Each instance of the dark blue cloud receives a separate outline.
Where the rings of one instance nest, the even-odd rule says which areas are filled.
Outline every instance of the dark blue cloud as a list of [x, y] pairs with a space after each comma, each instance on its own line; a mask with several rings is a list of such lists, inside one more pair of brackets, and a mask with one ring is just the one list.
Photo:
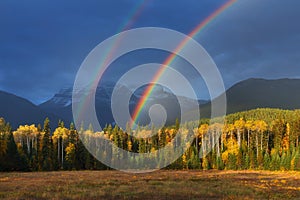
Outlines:
[[[64, 1], [31, 1], [1, 0], [0, 5], [0, 89], [11, 92], [24, 97], [36, 103], [40, 103], [51, 97], [54, 93], [67, 85], [72, 85], [77, 71], [81, 63], [87, 55], [97, 44], [121, 30], [133, 9], [140, 1], [125, 0], [119, 1], [110, 0]], [[197, 36], [197, 40], [201, 42], [215, 60], [219, 67], [227, 86], [248, 77], [265, 77], [270, 78], [300, 76], [299, 69], [299, 41], [300, 27], [297, 22], [300, 17], [300, 2], [295, 0], [288, 0], [284, 2], [278, 0], [258, 1], [260, 0], [244, 1], [240, 0], [236, 5], [229, 9]], [[222, 0], [189, 0], [185, 1], [177, 0], [149, 0], [143, 11], [134, 22], [133, 27], [157, 26], [173, 29], [187, 34], [200, 22], [226, 1]]]
[[300, 26], [297, 25], [300, 17], [299, 9], [300, 7], [300, 1], [288, 0], [283, 2], [279, 0], [269, 0], [265, 1], [254, 0], [250, 1], [240, 1], [233, 7], [226, 12], [198, 36], [198, 39], [213, 57], [221, 71], [224, 79], [227, 86], [230, 86], [239, 80], [254, 77], [260, 77], [273, 79], [289, 77], [292, 78], [300, 78], [300, 69], [299, 65], [300, 61]]
[[83, 2], [75, 1], [30, 1], [22, 2], [21, 1], [0, 1], [0, 26], [2, 31], [0, 33], [0, 65], [2, 74], [5, 78], [1, 80], [1, 89], [9, 91], [25, 97], [37, 103], [47, 99], [53, 95], [55, 91], [67, 84], [71, 85], [77, 70], [80, 64], [91, 49], [96, 45], [114, 32], [122, 22], [127, 10], [131, 9], [133, 2], [125, 1], [116, 2], [108, 1], [87, 1]]

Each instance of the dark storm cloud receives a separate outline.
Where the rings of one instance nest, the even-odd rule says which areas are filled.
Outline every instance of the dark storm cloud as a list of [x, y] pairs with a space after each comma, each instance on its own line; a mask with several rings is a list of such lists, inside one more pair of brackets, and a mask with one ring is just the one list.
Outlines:
[[[72, 1], [30, 1], [2, 0], [0, 3], [0, 66], [1, 70], [0, 89], [8, 91], [24, 97], [38, 103], [50, 98], [53, 94], [66, 85], [72, 85], [77, 70], [87, 54], [99, 43], [108, 37], [120, 31], [120, 27], [124, 26], [129, 14], [140, 1], [133, 1], [129, 0], [119, 1], [104, 0]], [[206, 0], [200, 3], [193, 1], [188, 1], [184, 3], [180, 1], [161, 1], [149, 0], [147, 5], [139, 19], [135, 22], [134, 27], [147, 26], [159, 26], [171, 28], [181, 31], [189, 30], [205, 16], [219, 5], [225, 1], [223, 0], [213, 2]]]
[[141, 16], [141, 20], [136, 24], [143, 26], [162, 26], [166, 28], [170, 28], [187, 34], [198, 24], [221, 5], [227, 1], [225, 0], [213, 0], [215, 1], [207, 0], [189, 0], [185, 1], [175, 0], [167, 0], [163, 1], [155, 0], [150, 0], [148, 4], [149, 6], [147, 10], [143, 16]]
[[[76, 73], [81, 63], [87, 55], [97, 44], [121, 30], [133, 9], [140, 1], [124, 0], [120, 1], [106, 0], [68, 1], [29, 1], [1, 0], [0, 5], [0, 89], [14, 93], [39, 103], [49, 98], [60, 89], [73, 83]], [[300, 17], [300, 1], [296, 0], [281, 1], [277, 0], [268, 0], [264, 1], [256, 0], [240, 0], [206, 28], [197, 38], [214, 58], [221, 71], [227, 87], [236, 82], [249, 77], [264, 77], [271, 78], [300, 76], [299, 59], [300, 27], [297, 22]], [[189, 0], [185, 1], [177, 0], [149, 0], [141, 14], [135, 22], [132, 27], [155, 26], [169, 28], [188, 34], [196, 25], [226, 1], [222, 0]], [[146, 56], [140, 58], [146, 60]]]
[[253, 0], [251, 1], [240, 1], [212, 24], [198, 37], [201, 42], [213, 57], [219, 67], [227, 86], [246, 78], [257, 77], [271, 78], [300, 77], [300, 26], [297, 25], [300, 18], [300, 1], [292, 0], [283, 1], [277, 0], [269, 0], [265, 1]]
[[9, 0], [0, 2], [0, 59], [1, 77], [0, 81], [1, 89], [18, 94], [36, 102], [40, 102], [49, 98], [57, 91], [65, 85], [71, 85], [77, 70], [84, 58], [92, 48], [107, 37], [114, 33], [123, 21], [122, 16], [127, 15], [127, 10], [131, 9], [133, 2], [127, 1], [119, 1], [117, 3], [110, 1], [85, 1], [83, 4], [78, 1], [26, 1], [22, 2]]

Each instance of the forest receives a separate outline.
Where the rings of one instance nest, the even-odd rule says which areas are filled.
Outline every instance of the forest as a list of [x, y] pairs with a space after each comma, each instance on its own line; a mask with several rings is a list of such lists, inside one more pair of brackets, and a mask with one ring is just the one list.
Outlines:
[[[43, 125], [20, 125], [18, 129], [12, 130], [8, 122], [0, 117], [0, 171], [43, 171], [66, 170], [106, 170], [110, 169], [91, 155], [79, 138], [79, 132], [83, 132], [87, 142], [96, 141], [97, 138], [102, 138], [123, 149], [130, 152], [142, 153], [153, 152], [167, 145], [176, 147], [180, 141], [174, 139], [177, 133], [186, 134], [192, 134], [196, 136], [192, 143], [188, 144], [189, 148], [183, 155], [174, 162], [166, 167], [166, 169], [195, 169], [242, 170], [246, 169], [259, 170], [300, 170], [300, 148], [299, 144], [300, 132], [300, 110], [286, 110], [263, 108], [227, 115], [225, 119], [225, 125], [213, 120], [203, 119], [197, 122], [189, 122], [179, 127], [178, 119], [174, 125], [158, 129], [154, 127], [138, 127], [135, 131], [128, 128], [123, 130], [117, 126], [108, 125], [100, 132], [95, 132], [91, 126], [86, 130], [76, 130], [72, 122], [68, 127], [60, 120], [55, 130], [50, 130], [50, 120], [46, 118]], [[144, 139], [138, 139], [128, 134], [129, 131], [144, 135], [152, 134], [154, 136]], [[105, 148], [102, 153], [113, 150]], [[144, 162], [139, 159], [134, 162]]]

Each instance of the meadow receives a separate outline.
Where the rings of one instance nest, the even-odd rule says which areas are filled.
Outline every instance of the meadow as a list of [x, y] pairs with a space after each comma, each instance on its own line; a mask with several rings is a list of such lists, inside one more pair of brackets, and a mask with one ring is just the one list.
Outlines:
[[214, 170], [205, 171], [195, 170], [182, 170], [178, 171], [172, 170], [162, 170], [150, 173], [142, 174], [133, 174], [109, 170], [103, 171], [67, 171], [45, 172], [37, 172], [21, 173], [17, 172], [5, 173], [0, 173], [0, 198], [3, 199], [300, 199], [300, 172], [288, 171], [278, 171], [274, 172], [266, 171], [232, 171], [226, 170], [222, 171]]

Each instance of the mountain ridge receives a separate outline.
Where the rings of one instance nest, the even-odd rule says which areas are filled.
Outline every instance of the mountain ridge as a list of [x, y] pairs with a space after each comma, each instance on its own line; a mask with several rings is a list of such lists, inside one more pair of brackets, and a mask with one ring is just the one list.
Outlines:
[[[273, 79], [251, 78], [239, 82], [230, 87], [226, 92], [227, 100], [227, 114], [259, 108], [275, 108], [292, 110], [300, 108], [300, 79], [291, 78]], [[14, 128], [21, 124], [42, 123], [46, 117], [49, 117], [56, 126], [58, 119], [64, 120], [66, 125], [72, 121], [72, 109], [71, 102], [73, 89], [66, 89], [66, 87], [47, 101], [39, 105], [34, 104], [28, 100], [8, 92], [0, 91], [0, 117], [4, 117]], [[110, 106], [109, 95], [112, 91], [114, 86], [110, 85], [105, 88], [99, 88], [96, 93], [96, 109], [100, 110], [98, 118], [108, 117], [107, 122], [113, 122], [113, 118], [110, 112]], [[174, 96], [165, 91], [158, 88], [155, 94], [156, 96], [146, 108], [147, 108], [156, 103], [160, 103], [170, 109], [174, 109], [167, 114], [174, 115], [172, 118], [176, 119], [175, 115], [179, 115], [177, 102]], [[210, 109], [211, 101], [200, 106], [201, 117], [210, 117]], [[130, 101], [130, 109], [134, 109], [134, 108], [140, 97], [140, 96], [133, 95]], [[193, 113], [194, 103], [187, 98], [184, 100], [189, 107], [185, 108], [186, 110], [190, 109]], [[128, 87], [120, 87], [123, 92], [130, 92]], [[146, 121], [148, 120], [148, 113], [144, 112], [143, 114]], [[214, 101], [218, 100], [218, 96]], [[119, 102], [123, 102], [121, 98]]]
[[58, 117], [52, 114], [47, 113], [41, 109], [39, 107], [28, 100], [24, 98], [18, 96], [4, 91], [0, 91], [0, 117], [4, 117], [5, 120], [10, 123], [10, 124], [13, 128], [17, 128], [19, 125], [24, 124], [43, 124], [44, 119], [47, 117], [54, 121], [58, 121], [59, 119]]
[[[289, 78], [275, 79], [251, 78], [234, 84], [233, 86], [226, 90], [227, 108], [227, 114], [259, 108], [275, 108], [291, 110], [300, 108], [300, 79], [291, 79]], [[201, 106], [202, 117], [210, 117], [210, 112], [211, 102], [210, 102]], [[218, 97], [212, 101], [217, 101], [221, 98]]]
[[[118, 93], [123, 94], [132, 95], [129, 102], [129, 109], [131, 113], [135, 108], [139, 101], [142, 97], [144, 86], [138, 89], [134, 92], [130, 91], [132, 90], [126, 86], [122, 85], [116, 85], [112, 83], [108, 82], [103, 84], [96, 88], [95, 99], [95, 106], [97, 111], [97, 115], [100, 122], [101, 126], [106, 126], [104, 125], [110, 123], [114, 124], [114, 119], [112, 113], [110, 109], [111, 105], [111, 96], [115, 88]], [[157, 104], [161, 104], [167, 108], [169, 120], [169, 124], [176, 120], [176, 116], [178, 116], [180, 112], [180, 108], [176, 96], [162, 86], [156, 86], [155, 90], [152, 93], [145, 106], [145, 110], [148, 110], [152, 105]], [[52, 98], [38, 106], [45, 111], [50, 113], [57, 114], [63, 118], [71, 121], [72, 115], [72, 106], [70, 105], [65, 106], [67, 101], [69, 103], [72, 98], [72, 89], [66, 89], [60, 91], [64, 94], [55, 94]], [[203, 100], [198, 101], [190, 99], [186, 97], [180, 96], [179, 99], [185, 103], [183, 110], [186, 111], [193, 109], [197, 107], [199, 103], [207, 103]], [[149, 122], [150, 119], [147, 112], [141, 112], [143, 113], [140, 118], [141, 124], [145, 124]], [[73, 96], [79, 96], [82, 101], [82, 96], [86, 96], [89, 92], [84, 90], [83, 91], [79, 91]], [[116, 104], [122, 104], [122, 98], [118, 98]]]

